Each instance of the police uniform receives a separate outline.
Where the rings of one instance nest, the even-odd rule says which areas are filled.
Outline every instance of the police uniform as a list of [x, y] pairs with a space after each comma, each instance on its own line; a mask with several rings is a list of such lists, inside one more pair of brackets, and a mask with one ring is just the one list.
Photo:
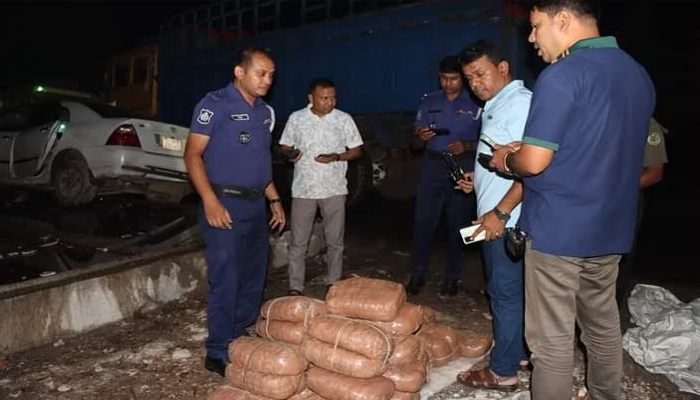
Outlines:
[[[464, 247], [459, 233], [459, 229], [470, 224], [474, 208], [474, 196], [455, 189], [449, 173], [449, 169], [441, 154], [446, 151], [449, 144], [458, 140], [476, 142], [480, 127], [480, 109], [472, 100], [466, 90], [462, 90], [458, 97], [451, 101], [446, 96], [442, 90], [423, 96], [414, 125], [419, 128], [428, 127], [435, 123], [435, 128], [449, 130], [449, 135], [435, 136], [427, 141], [425, 153], [422, 160], [420, 182], [415, 211], [412, 279], [427, 279], [429, 263], [429, 255], [434, 233], [444, 210], [447, 214], [448, 230], [448, 264], [445, 271], [445, 279], [453, 281], [461, 278], [461, 264], [464, 258]], [[475, 150], [468, 150], [454, 158], [465, 172], [474, 170]]]
[[[632, 273], [636, 251], [638, 238], [643, 218], [645, 205], [645, 199], [644, 190], [640, 190], [637, 208], [637, 213], [634, 234], [634, 239], [631, 251], [624, 255], [618, 266], [618, 276], [616, 282], [616, 298], [619, 308], [623, 307], [628, 293], [628, 283]], [[644, 149], [644, 157], [643, 166], [646, 167], [657, 165], [662, 165], [668, 162], [664, 136], [668, 130], [660, 124], [653, 116], [650, 121], [647, 142]]]
[[261, 303], [269, 252], [267, 214], [263, 190], [271, 182], [272, 174], [270, 147], [274, 116], [273, 110], [260, 98], [256, 98], [252, 108], [233, 84], [224, 88], [207, 94], [197, 105], [194, 111], [190, 131], [211, 137], [203, 154], [207, 176], [221, 202], [227, 209], [233, 221], [230, 229], [218, 229], [208, 225], [203, 210], [200, 210], [199, 223], [206, 245], [209, 289], [207, 297], [207, 318], [209, 334], [206, 344], [208, 357], [228, 360], [228, 346], [230, 341], [244, 334], [246, 327], [255, 321]]

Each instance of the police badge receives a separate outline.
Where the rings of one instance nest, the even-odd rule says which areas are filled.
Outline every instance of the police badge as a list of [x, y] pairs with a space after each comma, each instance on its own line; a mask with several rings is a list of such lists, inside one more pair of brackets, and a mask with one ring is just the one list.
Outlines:
[[240, 143], [245, 145], [249, 143], [252, 139], [250, 134], [249, 133], [245, 131], [241, 131], [239, 134], [239, 141]]

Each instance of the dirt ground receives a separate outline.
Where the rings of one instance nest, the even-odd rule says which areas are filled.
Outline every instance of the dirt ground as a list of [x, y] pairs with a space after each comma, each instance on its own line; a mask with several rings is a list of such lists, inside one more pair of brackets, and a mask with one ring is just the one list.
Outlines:
[[[181, 299], [177, 302], [79, 336], [59, 340], [53, 344], [0, 358], [0, 399], [122, 400], [161, 399], [205, 399], [210, 392], [224, 383], [224, 379], [203, 369], [203, 362], [206, 327], [204, 296], [199, 293]], [[404, 224], [384, 224], [381, 228], [368, 222], [353, 222], [350, 212], [347, 235], [345, 276], [355, 274], [404, 282], [408, 279], [410, 260], [411, 234]], [[455, 298], [440, 299], [437, 294], [441, 280], [444, 247], [439, 240], [434, 253], [434, 267], [427, 287], [417, 296], [409, 296], [409, 302], [430, 306], [437, 310], [439, 320], [456, 328], [464, 328], [479, 332], [491, 332], [491, 323], [477, 247], [469, 249], [467, 267], [464, 272], [461, 291]], [[663, 376], [650, 374], [624, 354], [624, 400], [696, 399], [700, 397], [680, 392]], [[433, 395], [430, 399], [506, 399], [500, 393], [477, 393], [456, 383]], [[323, 255], [309, 259], [307, 296], [322, 298], [325, 288], [321, 280], [325, 269]], [[265, 299], [284, 296], [287, 287], [286, 267], [270, 270]], [[578, 350], [574, 378], [576, 388], [581, 388], [584, 376], [583, 354]], [[529, 372], [521, 372], [519, 391], [527, 391], [529, 384]], [[379, 207], [370, 211], [379, 215], [386, 211]]]

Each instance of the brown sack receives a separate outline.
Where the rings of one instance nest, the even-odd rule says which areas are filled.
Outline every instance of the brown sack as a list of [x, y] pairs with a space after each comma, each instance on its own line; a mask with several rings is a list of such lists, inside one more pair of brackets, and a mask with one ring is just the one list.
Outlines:
[[431, 365], [437, 367], [445, 365], [461, 356], [461, 352], [455, 331], [451, 327], [437, 323], [433, 323], [422, 328], [416, 335], [422, 342], [429, 355]]
[[209, 395], [206, 400], [269, 400], [268, 398], [261, 396], [236, 388], [226, 385], [220, 387]]
[[407, 392], [418, 392], [426, 381], [427, 377], [427, 372], [426, 367], [422, 362], [417, 361], [407, 364], [390, 366], [382, 376], [386, 377], [392, 380], [394, 383], [396, 390]]
[[229, 356], [232, 363], [236, 363], [248, 370], [269, 374], [282, 375], [297, 375], [305, 371], [308, 366], [308, 362], [304, 359], [298, 351], [289, 345], [264, 339], [248, 337], [243, 337], [236, 338], [229, 346]]
[[393, 341], [384, 331], [369, 323], [336, 316], [315, 317], [311, 322], [308, 331], [308, 335], [325, 342], [360, 354], [373, 359], [382, 359], [390, 357], [393, 347]]
[[308, 323], [310, 319], [316, 316], [326, 314], [326, 307], [323, 301], [302, 296], [287, 296], [273, 299], [266, 301], [262, 306], [260, 313], [263, 318], [273, 320]]
[[316, 393], [328, 400], [387, 400], [391, 398], [395, 391], [393, 382], [389, 379], [381, 376], [368, 379], [361, 379], [346, 376], [312, 366], [307, 373], [307, 386]]
[[235, 362], [231, 362], [226, 369], [226, 377], [231, 385], [250, 392], [276, 400], [285, 400], [304, 389], [304, 374], [292, 375], [280, 375], [268, 374], [252, 370], [247, 370]]
[[425, 324], [429, 324], [437, 322], [437, 316], [436, 312], [433, 308], [426, 306], [421, 306], [423, 316], [422, 323]]
[[401, 338], [394, 338], [395, 346], [393, 353], [389, 360], [389, 365], [396, 365], [405, 364], [417, 360], [421, 350], [421, 341], [414, 336], [409, 336]]
[[300, 393], [296, 394], [288, 399], [289, 400], [326, 400], [311, 390], [307, 387]]
[[402, 392], [397, 390], [396, 392], [395, 390], [394, 396], [389, 400], [420, 400], [421, 396], [420, 397], [420, 392], [410, 393], [412, 392]]
[[303, 322], [293, 322], [273, 320], [263, 319], [259, 319], [255, 325], [255, 332], [261, 337], [291, 344], [300, 345], [306, 335], [307, 328]]
[[412, 334], [418, 330], [422, 323], [423, 316], [422, 307], [414, 304], [406, 303], [399, 309], [397, 317], [393, 320], [389, 322], [375, 322], [375, 325], [379, 327], [389, 334], [397, 336], [407, 336]]
[[474, 358], [475, 357], [480, 357], [486, 354], [491, 349], [493, 342], [491, 335], [481, 335], [465, 330], [458, 330], [457, 333], [458, 340], [462, 357]]
[[405, 302], [406, 294], [403, 285], [392, 281], [357, 277], [336, 282], [330, 288], [326, 296], [326, 305], [329, 314], [365, 319], [375, 321], [383, 321], [388, 322], [395, 319], [400, 308]]
[[307, 337], [301, 345], [301, 352], [306, 359], [313, 364], [324, 369], [346, 375], [358, 378], [370, 378], [381, 375], [386, 369], [388, 365], [388, 359], [371, 359], [355, 352], [343, 349], [310, 337]]

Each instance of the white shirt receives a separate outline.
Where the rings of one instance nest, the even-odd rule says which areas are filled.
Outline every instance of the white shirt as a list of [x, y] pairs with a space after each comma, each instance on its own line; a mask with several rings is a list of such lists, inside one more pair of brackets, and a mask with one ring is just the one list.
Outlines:
[[337, 153], [342, 153], [349, 149], [361, 146], [363, 142], [358, 129], [351, 116], [345, 112], [335, 109], [321, 118], [310, 111], [310, 106], [294, 112], [290, 115], [279, 142], [281, 145], [292, 146], [302, 152], [301, 158], [295, 165], [292, 192], [292, 198], [321, 199], [339, 195], [344, 195], [348, 194], [346, 177], [347, 167], [347, 161], [332, 162], [325, 164], [317, 162], [313, 159], [320, 154]]

